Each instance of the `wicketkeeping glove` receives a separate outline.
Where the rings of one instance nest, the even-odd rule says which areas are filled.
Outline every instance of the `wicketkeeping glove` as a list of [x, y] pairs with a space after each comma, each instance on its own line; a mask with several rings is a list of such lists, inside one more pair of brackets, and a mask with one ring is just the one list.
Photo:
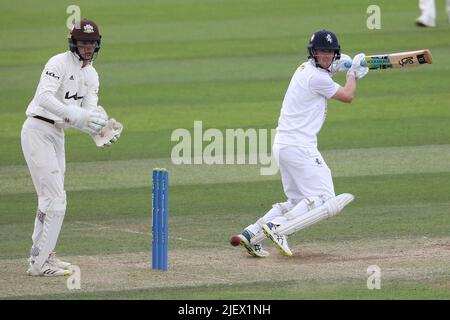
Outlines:
[[71, 126], [89, 134], [98, 134], [107, 123], [107, 117], [99, 110], [91, 109], [93, 110], [87, 110], [77, 106], [69, 105], [65, 107], [64, 120]]
[[110, 146], [117, 141], [120, 137], [123, 130], [123, 125], [119, 122], [117, 122], [114, 118], [110, 118], [107, 122], [106, 126], [97, 134], [92, 134], [91, 136], [96, 144], [96, 146], [101, 148]]

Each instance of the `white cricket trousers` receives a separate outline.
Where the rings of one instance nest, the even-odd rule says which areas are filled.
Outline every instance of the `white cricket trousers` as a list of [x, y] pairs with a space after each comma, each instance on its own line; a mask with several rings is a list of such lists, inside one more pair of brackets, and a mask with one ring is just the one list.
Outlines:
[[[284, 191], [287, 198], [286, 202], [274, 204], [272, 208], [262, 217], [263, 223], [272, 222], [276, 224], [284, 224], [288, 219], [283, 215], [290, 211], [294, 216], [298, 216], [307, 212], [310, 210], [305, 203], [301, 202], [305, 198], [315, 199], [319, 198], [321, 203], [335, 196], [335, 194], [331, 171], [316, 147], [300, 147], [275, 143], [272, 148], [273, 155], [279, 167]], [[256, 235], [262, 231], [259, 221], [245, 228]]]
[[[39, 255], [38, 244], [42, 237], [43, 226], [45, 216], [49, 207], [55, 199], [65, 199], [64, 181], [65, 165], [64, 130], [56, 127], [50, 123], [34, 118], [27, 118], [23, 125], [21, 135], [21, 143], [23, 152], [38, 198], [38, 208], [36, 216], [34, 229], [32, 237], [33, 245], [31, 252], [31, 257]], [[60, 229], [57, 225], [55, 230], [49, 230], [50, 233], [56, 237], [48, 250], [53, 252]], [[61, 219], [63, 219], [65, 211], [65, 205], [63, 205], [62, 214]]]
[[[421, 18], [427, 23], [433, 26], [436, 24], [436, 9], [435, 0], [419, 0], [419, 6], [421, 13]], [[446, 11], [449, 18], [449, 23], [450, 21], [450, 0], [446, 0]]]
[[316, 147], [300, 147], [288, 145], [276, 144], [273, 145], [272, 151], [279, 166], [284, 192], [289, 202], [293, 203], [297, 203], [304, 198], [318, 196], [328, 199], [335, 196], [334, 187], [331, 172], [321, 154]]

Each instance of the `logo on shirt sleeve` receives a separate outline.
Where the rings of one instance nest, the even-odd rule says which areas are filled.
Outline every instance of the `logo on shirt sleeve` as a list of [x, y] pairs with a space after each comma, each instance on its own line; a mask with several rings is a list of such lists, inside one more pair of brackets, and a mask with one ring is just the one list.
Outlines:
[[46, 75], [48, 75], [59, 80], [61, 78], [54, 73], [55, 72], [46, 71]]

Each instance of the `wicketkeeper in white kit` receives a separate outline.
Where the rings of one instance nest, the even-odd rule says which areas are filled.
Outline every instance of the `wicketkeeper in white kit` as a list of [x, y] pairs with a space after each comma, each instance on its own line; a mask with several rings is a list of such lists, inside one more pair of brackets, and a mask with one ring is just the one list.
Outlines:
[[[416, 25], [420, 27], [435, 27], [436, 25], [436, 7], [435, 0], [419, 0], [419, 8], [421, 12], [420, 16], [416, 18]], [[448, 18], [449, 23], [450, 21], [450, 0], [446, 0], [446, 11]]]
[[66, 209], [66, 193], [64, 188], [65, 162], [64, 129], [71, 127], [89, 134], [98, 147], [109, 146], [119, 139], [123, 126], [113, 119], [109, 119], [104, 109], [98, 104], [99, 77], [92, 63], [100, 49], [101, 37], [95, 21], [84, 19], [75, 24], [68, 37], [69, 51], [53, 56], [44, 67], [36, 92], [26, 111], [27, 118], [23, 125], [21, 133], [21, 145], [38, 197], [38, 205], [32, 237], [32, 245], [27, 274], [34, 276], [60, 276], [69, 275], [70, 263], [57, 258], [54, 251], [62, 225]]
[[[262, 248], [261, 243], [267, 236], [281, 252], [288, 257], [293, 255], [288, 245], [287, 236], [297, 231], [338, 213], [353, 200], [353, 195], [346, 193], [336, 196], [330, 170], [317, 147], [317, 136], [325, 120], [327, 109], [327, 100], [334, 99], [351, 104], [356, 88], [356, 80], [363, 78], [369, 69], [360, 65], [365, 56], [361, 53], [355, 56], [353, 61], [349, 56], [342, 54], [336, 35], [332, 32], [322, 29], [312, 35], [307, 46], [309, 55], [308, 60], [297, 69], [292, 78], [283, 101], [272, 151], [279, 166], [282, 182], [287, 201], [275, 204], [261, 219], [245, 228], [239, 236], [241, 245], [254, 257], [266, 257], [270, 253]], [[338, 71], [347, 71], [346, 83], [343, 88], [330, 77]]]

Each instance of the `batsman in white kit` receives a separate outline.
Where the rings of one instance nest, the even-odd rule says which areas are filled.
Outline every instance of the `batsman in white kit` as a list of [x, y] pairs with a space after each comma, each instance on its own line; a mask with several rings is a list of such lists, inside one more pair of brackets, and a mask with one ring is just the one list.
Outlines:
[[[356, 88], [356, 80], [363, 78], [369, 69], [360, 65], [365, 56], [362, 52], [352, 59], [347, 55], [342, 54], [336, 35], [332, 31], [320, 30], [312, 35], [307, 46], [308, 50], [308, 61], [301, 64], [293, 75], [282, 104], [272, 151], [279, 167], [284, 191], [288, 201], [275, 204], [261, 219], [245, 228], [238, 236], [241, 244], [253, 257], [267, 257], [270, 253], [262, 248], [261, 243], [266, 237], [270, 239], [283, 255], [289, 256], [293, 255], [287, 241], [289, 235], [324, 219], [335, 215], [354, 199], [353, 195], [344, 192], [336, 197], [331, 172], [317, 146], [317, 136], [325, 120], [327, 109], [327, 100], [334, 99], [351, 104]], [[347, 71], [346, 84], [342, 87], [330, 78], [338, 71]]]
[[118, 140], [123, 129], [122, 125], [113, 119], [109, 119], [104, 109], [98, 104], [99, 77], [92, 64], [100, 49], [101, 37], [95, 21], [84, 19], [73, 26], [68, 37], [69, 51], [53, 56], [44, 67], [36, 92], [26, 111], [27, 118], [23, 125], [21, 133], [21, 143], [24, 156], [29, 169], [38, 198], [38, 205], [32, 237], [32, 245], [27, 274], [34, 276], [59, 276], [70, 275], [70, 263], [58, 259], [54, 251], [62, 225], [66, 210], [66, 193], [64, 188], [65, 162], [64, 130], [71, 127], [89, 134], [98, 147], [109, 146]]

